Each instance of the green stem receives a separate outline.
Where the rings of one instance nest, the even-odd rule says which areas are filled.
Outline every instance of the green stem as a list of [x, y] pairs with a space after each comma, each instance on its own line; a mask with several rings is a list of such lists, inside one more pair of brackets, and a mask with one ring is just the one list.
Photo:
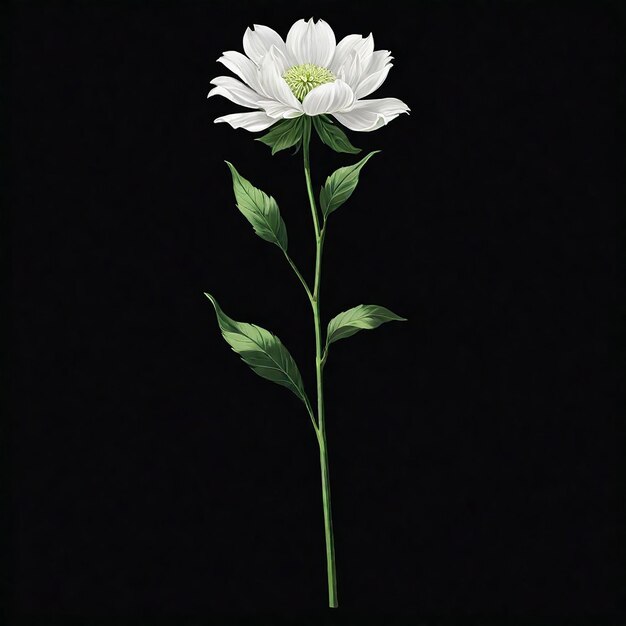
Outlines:
[[329, 468], [325, 423], [323, 391], [323, 347], [320, 310], [320, 297], [321, 265], [326, 226], [325, 220], [320, 230], [319, 218], [312, 186], [310, 170], [309, 151], [311, 128], [311, 119], [306, 116], [304, 125], [303, 148], [304, 170], [307, 189], [312, 215], [316, 238], [316, 255], [314, 288], [311, 300], [314, 319], [316, 351], [317, 409], [317, 429], [320, 457], [324, 526], [325, 532], [329, 606], [334, 609], [338, 606], [334, 542], [332, 519]]

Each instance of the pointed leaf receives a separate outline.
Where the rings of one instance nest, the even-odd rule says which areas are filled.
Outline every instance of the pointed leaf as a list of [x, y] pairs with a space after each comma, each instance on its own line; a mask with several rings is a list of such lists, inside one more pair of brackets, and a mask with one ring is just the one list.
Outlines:
[[355, 154], [361, 152], [361, 149], [353, 146], [342, 129], [335, 125], [325, 116], [313, 116], [313, 124], [322, 142], [330, 147], [337, 152]]
[[286, 228], [277, 204], [273, 197], [269, 196], [259, 189], [255, 187], [246, 179], [241, 176], [230, 162], [226, 161], [232, 175], [234, 192], [238, 208], [254, 228], [255, 232], [263, 239], [275, 244], [286, 252], [288, 243]]
[[320, 201], [322, 210], [325, 217], [326, 217], [344, 203], [352, 194], [358, 183], [360, 171], [367, 162], [372, 156], [381, 151], [375, 151], [370, 153], [360, 161], [354, 165], [340, 168], [327, 178], [325, 184], [320, 193]]
[[393, 321], [406, 321], [406, 318], [402, 318], [391, 311], [387, 308], [375, 305], [360, 305], [339, 314], [329, 322], [327, 336], [327, 346], [331, 343], [353, 335], [359, 331], [365, 329], [374, 329], [386, 322]]
[[272, 148], [272, 155], [279, 151], [295, 146], [299, 146], [302, 138], [303, 116], [292, 119], [285, 119], [272, 126], [269, 132], [262, 136], [256, 139]]
[[221, 309], [211, 294], [205, 293], [206, 297], [212, 302], [223, 337], [235, 352], [260, 376], [288, 388], [309, 407], [309, 403], [298, 367], [289, 352], [277, 337], [270, 332], [256, 325], [236, 321], [227, 316]]

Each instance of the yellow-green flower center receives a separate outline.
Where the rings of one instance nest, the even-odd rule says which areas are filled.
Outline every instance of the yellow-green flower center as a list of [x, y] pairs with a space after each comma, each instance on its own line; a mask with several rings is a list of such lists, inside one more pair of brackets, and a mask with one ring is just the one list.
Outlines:
[[335, 81], [335, 76], [326, 68], [312, 64], [308, 63], [292, 67], [283, 74], [284, 81], [285, 80], [293, 93], [298, 100], [303, 101], [304, 97], [313, 89], [321, 85]]

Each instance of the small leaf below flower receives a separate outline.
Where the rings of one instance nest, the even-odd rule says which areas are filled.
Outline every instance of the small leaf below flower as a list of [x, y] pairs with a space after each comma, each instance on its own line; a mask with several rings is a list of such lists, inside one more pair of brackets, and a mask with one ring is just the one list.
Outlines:
[[337, 152], [355, 154], [361, 152], [361, 149], [353, 146], [347, 136], [342, 129], [335, 125], [325, 116], [313, 116], [313, 124], [322, 142], [330, 147]]
[[295, 146], [299, 146], [302, 140], [303, 122], [303, 116], [293, 119], [285, 119], [272, 126], [268, 133], [256, 139], [272, 148], [272, 155], [279, 151]]

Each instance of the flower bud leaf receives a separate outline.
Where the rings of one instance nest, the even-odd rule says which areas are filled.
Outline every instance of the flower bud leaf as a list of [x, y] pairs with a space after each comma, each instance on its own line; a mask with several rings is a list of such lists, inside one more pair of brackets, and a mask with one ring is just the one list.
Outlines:
[[287, 251], [288, 241], [286, 228], [277, 204], [273, 197], [255, 187], [246, 179], [242, 177], [231, 163], [226, 161], [232, 175], [234, 193], [238, 209], [250, 223], [258, 236], [265, 240], [275, 244], [285, 252]]
[[261, 377], [288, 388], [310, 408], [310, 405], [298, 367], [288, 350], [276, 336], [267, 330], [253, 324], [238, 322], [230, 318], [222, 311], [214, 297], [208, 293], [203, 294], [211, 301], [215, 309], [219, 326], [225, 340], [231, 347], [253, 371]]
[[326, 116], [322, 115], [313, 117], [313, 124], [322, 142], [337, 152], [342, 153], [358, 154], [362, 150], [353, 146], [344, 131], [334, 124]]
[[367, 162], [372, 156], [381, 151], [373, 151], [357, 163], [351, 166], [343, 167], [336, 170], [332, 175], [328, 177], [320, 193], [320, 202], [323, 214], [326, 217], [342, 205], [352, 194], [358, 183], [360, 171]]
[[272, 148], [271, 153], [273, 155], [277, 152], [294, 146], [298, 147], [302, 141], [303, 116], [293, 119], [286, 119], [279, 122], [271, 127], [268, 133], [256, 139], [261, 142]]

